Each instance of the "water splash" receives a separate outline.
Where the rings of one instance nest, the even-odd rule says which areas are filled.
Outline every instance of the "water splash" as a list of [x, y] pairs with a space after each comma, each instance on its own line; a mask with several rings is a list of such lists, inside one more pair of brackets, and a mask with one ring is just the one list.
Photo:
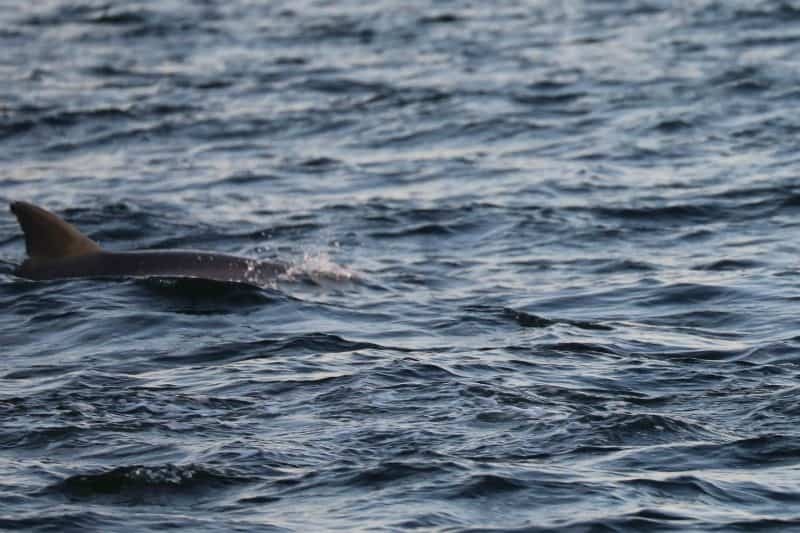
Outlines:
[[322, 283], [327, 281], [344, 282], [358, 281], [361, 277], [357, 272], [348, 267], [339, 264], [332, 260], [328, 252], [323, 250], [304, 252], [302, 258], [291, 264], [280, 278], [283, 281], [296, 281], [304, 277], [309, 278], [316, 283]]

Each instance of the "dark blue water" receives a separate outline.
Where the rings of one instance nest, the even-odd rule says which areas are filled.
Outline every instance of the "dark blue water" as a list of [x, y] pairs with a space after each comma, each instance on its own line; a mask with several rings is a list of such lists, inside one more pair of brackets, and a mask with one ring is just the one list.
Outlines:
[[467, 1], [49, 2], [2, 2], [0, 26], [0, 201], [29, 200], [58, 212], [108, 249], [197, 248], [291, 263], [291, 272], [263, 289], [195, 281], [121, 279], [29, 282], [11, 274], [24, 255], [23, 238], [10, 212], [0, 217], [0, 529], [17, 531], [284, 531], [335, 530], [544, 531], [786, 531], [800, 527], [800, 264], [800, 3], [773, 1], [471, 2]]

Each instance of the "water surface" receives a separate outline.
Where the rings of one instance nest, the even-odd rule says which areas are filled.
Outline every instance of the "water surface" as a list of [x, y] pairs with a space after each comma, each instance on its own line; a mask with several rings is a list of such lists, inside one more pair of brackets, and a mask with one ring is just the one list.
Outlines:
[[24, 255], [24, 242], [11, 213], [0, 218], [0, 528], [17, 531], [271, 531], [346, 530], [785, 531], [800, 524], [800, 449], [796, 419], [800, 355], [798, 249], [800, 182], [798, 175], [800, 5], [780, 1], [606, 2], [332, 2], [67, 2], [56, 1], [5, 4], [0, 20], [0, 201], [31, 200], [63, 215], [108, 249], [195, 248], [291, 263], [291, 274], [262, 289], [180, 280], [84, 280], [28, 282], [11, 274]]

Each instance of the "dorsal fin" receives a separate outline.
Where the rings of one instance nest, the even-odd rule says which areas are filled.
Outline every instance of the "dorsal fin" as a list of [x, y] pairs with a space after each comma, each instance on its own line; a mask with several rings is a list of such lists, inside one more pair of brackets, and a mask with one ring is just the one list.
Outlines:
[[101, 251], [100, 246], [84, 235], [74, 227], [49, 211], [25, 202], [11, 202], [10, 208], [17, 218], [25, 237], [27, 254], [32, 259], [53, 259], [77, 256]]

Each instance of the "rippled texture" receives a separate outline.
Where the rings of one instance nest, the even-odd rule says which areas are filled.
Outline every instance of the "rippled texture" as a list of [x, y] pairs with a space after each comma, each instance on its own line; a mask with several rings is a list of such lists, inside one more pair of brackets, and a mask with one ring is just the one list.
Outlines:
[[798, 175], [800, 4], [780, 1], [461, 2], [316, 2], [67, 2], [7, 3], [0, 14], [0, 200], [30, 200], [56, 210], [109, 249], [197, 248], [291, 263], [292, 275], [263, 290], [192, 280], [84, 280], [28, 282], [11, 275], [25, 252], [12, 215], [0, 216], [0, 341], [0, 529], [42, 531], [189, 531], [350, 530], [785, 531], [800, 525], [800, 447], [796, 425], [800, 340], [797, 324], [800, 181]]

